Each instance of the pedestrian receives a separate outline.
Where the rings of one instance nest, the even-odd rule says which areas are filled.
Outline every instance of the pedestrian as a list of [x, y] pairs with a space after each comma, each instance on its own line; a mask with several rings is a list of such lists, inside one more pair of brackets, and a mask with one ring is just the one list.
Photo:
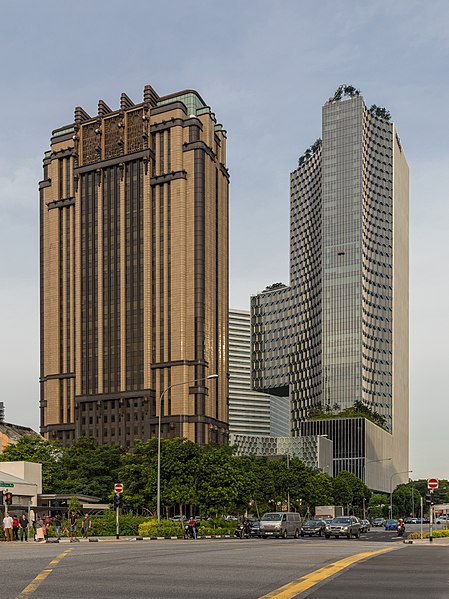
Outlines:
[[88, 538], [88, 532], [91, 527], [92, 527], [92, 523], [88, 513], [86, 513], [82, 521], [82, 534], [83, 538]]
[[18, 541], [19, 523], [19, 521], [16, 515], [14, 515], [13, 518], [12, 527], [13, 525], [13, 539], [14, 541]]
[[70, 542], [78, 542], [77, 533], [77, 516], [75, 511], [71, 511], [69, 520], [70, 522]]
[[6, 541], [12, 541], [13, 539], [13, 518], [8, 514], [10, 513], [6, 513], [4, 518], [3, 521], [3, 525], [5, 536]]
[[44, 529], [44, 523], [43, 519], [39, 516], [38, 516], [35, 522], [35, 541], [37, 542], [44, 541], [45, 539], [44, 532], [43, 527]]
[[[35, 513], [33, 509], [31, 509], [29, 514], [30, 522], [32, 528], [33, 534], [33, 538], [35, 541], [36, 533], [36, 517]], [[30, 535], [31, 533], [31, 527], [30, 529]]]
[[26, 543], [28, 540], [28, 532], [29, 522], [25, 514], [23, 513], [19, 521], [19, 524], [20, 540], [22, 543], [25, 538]]
[[57, 539], [59, 542], [61, 533], [62, 520], [61, 516], [58, 512], [55, 517], [54, 519], [54, 523], [57, 535]]
[[42, 528], [44, 536], [44, 538], [47, 542], [48, 539], [49, 531], [49, 523], [45, 520], [43, 520], [43, 524]]

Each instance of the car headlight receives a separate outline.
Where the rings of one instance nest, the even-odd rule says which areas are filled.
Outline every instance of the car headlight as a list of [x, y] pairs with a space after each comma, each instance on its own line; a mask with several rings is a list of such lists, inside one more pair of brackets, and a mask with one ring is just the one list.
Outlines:
[[343, 527], [343, 530], [347, 531], [348, 530], [348, 526], [344, 526], [346, 527]]

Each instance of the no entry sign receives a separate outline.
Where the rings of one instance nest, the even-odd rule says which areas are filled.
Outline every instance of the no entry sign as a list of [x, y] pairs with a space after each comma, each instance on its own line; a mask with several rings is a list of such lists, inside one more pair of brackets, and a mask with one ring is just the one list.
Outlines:
[[438, 489], [439, 485], [439, 480], [436, 478], [429, 478], [427, 481], [427, 485], [428, 489]]
[[117, 493], [122, 493], [123, 491], [123, 484], [121, 483], [115, 483], [114, 486], [114, 491]]

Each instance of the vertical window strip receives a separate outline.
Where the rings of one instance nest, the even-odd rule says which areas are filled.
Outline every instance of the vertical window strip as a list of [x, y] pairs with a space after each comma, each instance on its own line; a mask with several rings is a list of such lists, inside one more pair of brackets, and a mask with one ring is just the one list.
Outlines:
[[69, 198], [71, 194], [70, 192], [71, 188], [71, 166], [70, 161], [71, 163], [71, 157], [68, 157], [65, 159], [66, 163], [66, 189], [65, 198]]
[[63, 179], [64, 167], [64, 159], [59, 157], [58, 162], [58, 191], [59, 195], [58, 200], [63, 199], [64, 195]]

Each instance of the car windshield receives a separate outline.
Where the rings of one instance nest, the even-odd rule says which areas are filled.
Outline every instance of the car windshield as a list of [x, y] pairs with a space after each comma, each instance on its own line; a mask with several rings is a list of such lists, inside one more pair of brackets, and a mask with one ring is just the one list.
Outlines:
[[280, 513], [266, 513], [268, 514], [264, 514], [261, 520], [264, 521], [280, 521], [282, 518], [282, 514]]
[[321, 521], [317, 520], [310, 520], [305, 523], [306, 526], [317, 526], [321, 525]]
[[338, 524], [350, 524], [350, 518], [348, 517], [338, 517], [333, 520], [333, 523]]

